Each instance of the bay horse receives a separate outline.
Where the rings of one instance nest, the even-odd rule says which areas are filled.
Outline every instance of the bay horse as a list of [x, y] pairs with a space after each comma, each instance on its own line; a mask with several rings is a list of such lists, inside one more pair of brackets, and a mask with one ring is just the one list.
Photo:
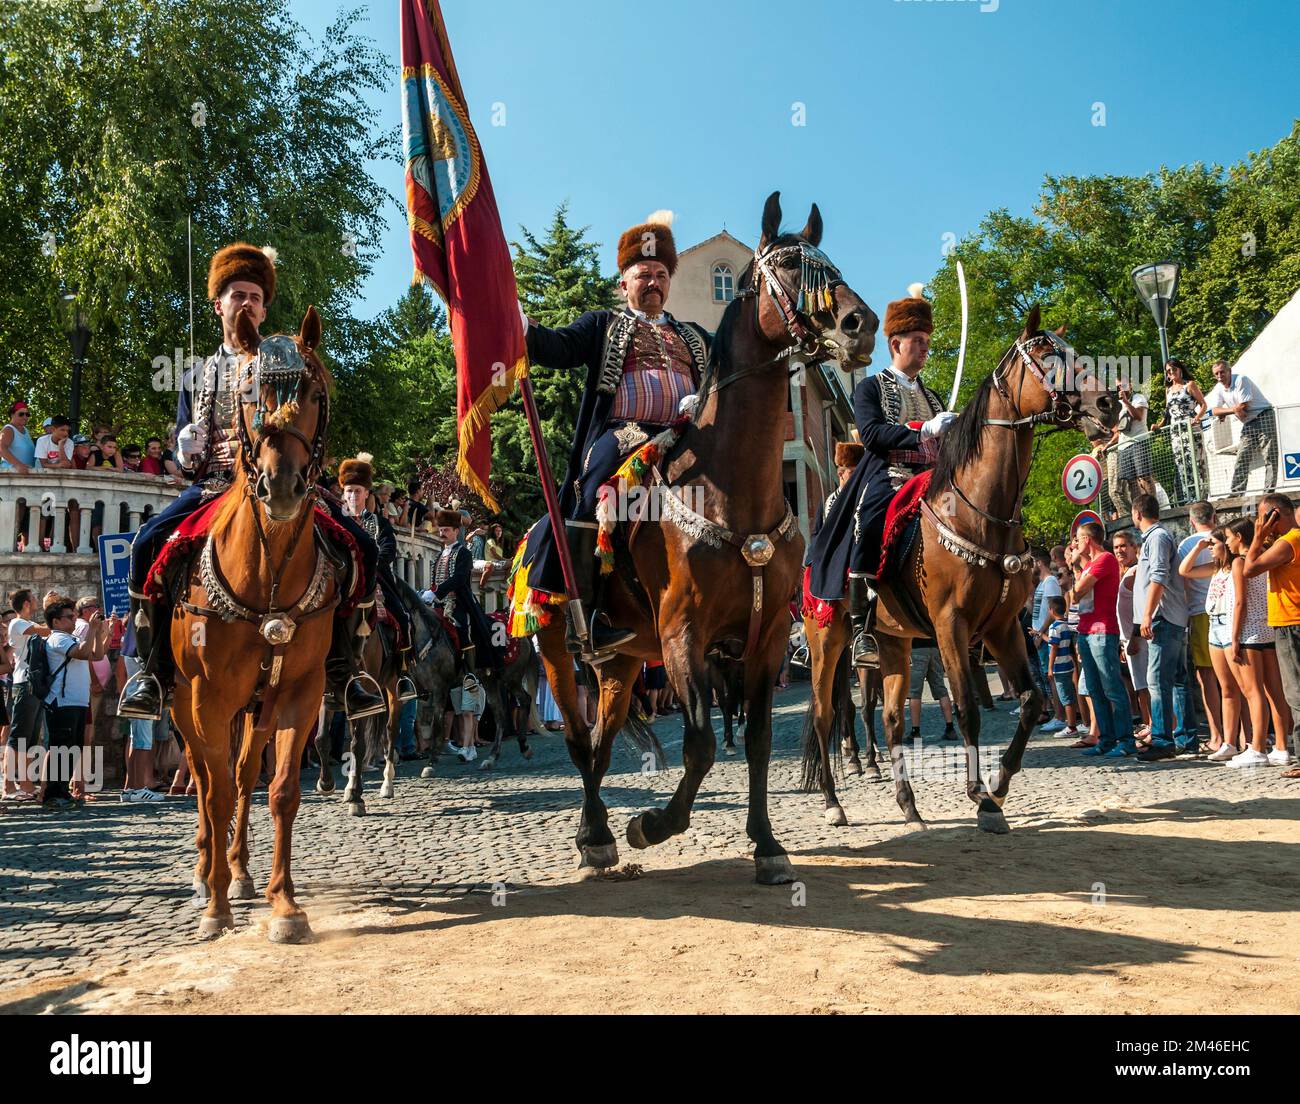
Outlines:
[[[1040, 308], [1034, 305], [1018, 337], [942, 439], [938, 460], [920, 511], [920, 531], [903, 560], [879, 583], [876, 628], [884, 695], [883, 722], [892, 765], [897, 800], [909, 826], [926, 827], [916, 808], [902, 749], [912, 639], [935, 637], [959, 717], [967, 763], [967, 794], [977, 805], [977, 826], [993, 834], [1010, 831], [1003, 810], [1012, 776], [1020, 770], [1024, 749], [1042, 705], [1032, 678], [1018, 615], [1034, 586], [1020, 510], [1033, 454], [1035, 425], [1052, 422], [1059, 429], [1087, 426], [1086, 434], [1094, 439], [1117, 424], [1119, 402], [1087, 377], [1065, 373], [1074, 353], [1057, 334], [1040, 330]], [[826, 628], [812, 616], [805, 617], [812, 672], [811, 714], [827, 823], [838, 826], [848, 823], [836, 793], [828, 742], [836, 713], [835, 676], [851, 634], [846, 601], [840, 600]], [[970, 647], [980, 639], [1010, 677], [1020, 704], [1019, 725], [987, 787], [981, 779], [979, 761], [980, 710], [971, 669]]]
[[[308, 308], [298, 335], [262, 338], [246, 312], [237, 317], [240, 392], [234, 417], [239, 453], [232, 484], [215, 510], [203, 552], [189, 566], [170, 629], [177, 673], [171, 716], [181, 732], [198, 796], [196, 903], [207, 902], [198, 935], [210, 939], [233, 926], [229, 898], [251, 899], [255, 892], [248, 868], [248, 828], [250, 805], [265, 746], [274, 736], [276, 765], [267, 800], [275, 828], [272, 874], [264, 894], [273, 908], [268, 933], [271, 942], [299, 942], [311, 936], [306, 914], [296, 903], [290, 869], [292, 829], [300, 801], [299, 772], [304, 746], [321, 705], [334, 613], [347, 589], [347, 569], [319, 545], [313, 529], [314, 481], [320, 469], [329, 418], [329, 375], [317, 355], [322, 326], [314, 307]], [[232, 787], [231, 754], [237, 728], [242, 738]], [[228, 853], [226, 844], [233, 816], [236, 820]]]
[[[635, 630], [638, 636], [598, 668], [599, 715], [593, 732], [578, 707], [573, 657], [565, 650], [565, 617], [555, 616], [538, 632], [546, 675], [565, 720], [565, 739], [585, 793], [575, 841], [585, 868], [598, 871], [617, 865], [618, 853], [600, 791], [615, 736], [625, 724], [637, 673], [646, 659], [661, 660], [683, 710], [685, 774], [666, 808], [645, 811], [627, 823], [626, 839], [633, 848], [646, 848], [687, 830], [697, 790], [715, 758], [715, 737], [711, 722], [712, 684], [705, 657], [716, 648], [744, 658], [745, 748], [749, 781], [747, 834], [753, 842], [756, 879], [761, 884], [786, 884], [795, 878], [788, 856], [771, 831], [767, 795], [773, 690], [789, 637], [788, 599], [798, 584], [804, 544], [784, 495], [782, 471], [790, 374], [809, 362], [833, 359], [844, 369], [869, 363], [879, 319], [818, 248], [824, 224], [815, 203], [801, 233], [781, 233], [779, 192], [771, 195], [764, 206], [760, 242], [718, 327], [695, 409], [653, 486], [652, 501], [663, 502], [662, 521], [641, 526], [630, 546], [623, 530], [615, 533], [615, 572], [607, 589], [607, 611], [613, 624]], [[677, 495], [687, 487], [692, 509]]]

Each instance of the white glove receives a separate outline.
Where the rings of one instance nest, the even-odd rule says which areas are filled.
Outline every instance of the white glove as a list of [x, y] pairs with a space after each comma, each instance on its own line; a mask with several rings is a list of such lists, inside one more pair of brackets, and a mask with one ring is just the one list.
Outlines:
[[956, 413], [948, 411], [943, 411], [933, 417], [922, 425], [920, 432], [922, 442], [940, 437], [957, 417]]
[[191, 423], [180, 430], [177, 435], [177, 446], [182, 455], [188, 458], [192, 458], [202, 455], [207, 447], [207, 428]]
[[525, 337], [529, 328], [529, 319], [522, 302], [517, 301], [523, 332]]

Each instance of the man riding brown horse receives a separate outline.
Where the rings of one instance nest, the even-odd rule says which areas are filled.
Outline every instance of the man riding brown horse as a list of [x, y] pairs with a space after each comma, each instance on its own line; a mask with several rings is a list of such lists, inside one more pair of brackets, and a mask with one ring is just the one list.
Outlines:
[[[225, 246], [211, 258], [207, 292], [222, 326], [222, 344], [197, 373], [186, 373], [178, 398], [178, 456], [182, 468], [195, 479], [167, 508], [144, 522], [132, 542], [130, 571], [131, 621], [143, 670], [124, 686], [118, 710], [123, 717], [160, 719], [174, 672], [167, 630], [174, 606], [174, 579], [155, 598], [145, 594], [148, 572], [168, 539], [198, 508], [225, 492], [233, 483], [238, 447], [234, 421], [240, 395], [235, 377], [241, 350], [236, 327], [245, 314], [257, 332], [276, 291], [275, 251], [240, 242]], [[364, 641], [355, 632], [373, 596], [367, 595], [360, 608], [336, 623], [326, 671], [330, 691], [343, 703], [351, 720], [384, 711], [384, 699], [360, 672], [360, 648]], [[338, 503], [323, 495], [320, 501], [357, 542], [368, 579], [375, 579], [377, 548], [372, 538], [343, 515]]]
[[892, 360], [888, 367], [858, 384], [854, 396], [854, 412], [864, 456], [840, 491], [831, 496], [825, 518], [813, 538], [808, 557], [811, 569], [810, 594], [828, 603], [844, 597], [846, 576], [849, 610], [854, 633], [853, 661], [856, 666], [876, 666], [879, 662], [878, 644], [868, 628], [876, 597], [868, 585], [878, 570], [886, 509], [896, 490], [911, 477], [935, 463], [938, 440], [956, 415], [944, 410], [942, 400], [919, 379], [927, 358], [934, 319], [929, 301], [921, 297], [922, 285], [912, 285], [909, 297], [888, 303], [884, 325]]
[[[599, 490], [629, 454], [665, 429], [678, 415], [684, 401], [696, 392], [705, 369], [709, 338], [703, 327], [676, 319], [664, 309], [678, 261], [669, 212], [656, 212], [644, 223], [628, 229], [620, 238], [617, 256], [627, 308], [585, 312], [571, 325], [551, 330], [525, 317], [528, 354], [534, 363], [561, 370], [585, 366], [587, 375], [566, 474], [560, 486], [560, 502], [583, 606], [589, 609], [590, 642], [579, 641], [571, 624], [567, 647], [595, 665], [604, 662], [636, 635], [629, 630], [616, 628], [594, 611], [603, 603], [603, 584], [598, 582], [596, 509]], [[546, 605], [566, 591], [548, 518], [544, 517], [531, 529], [521, 563], [527, 570], [528, 585]]]

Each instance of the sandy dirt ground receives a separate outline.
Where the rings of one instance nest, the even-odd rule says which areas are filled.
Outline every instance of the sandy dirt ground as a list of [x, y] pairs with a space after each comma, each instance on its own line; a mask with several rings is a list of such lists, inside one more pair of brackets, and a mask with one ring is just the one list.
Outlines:
[[757, 886], [749, 862], [734, 858], [674, 865], [670, 856], [631, 852], [646, 868], [621, 879], [565, 879], [494, 893], [486, 888], [433, 901], [343, 904], [307, 901], [316, 940], [306, 946], [276, 947], [265, 940], [266, 904], [240, 905], [242, 927], [211, 944], [198, 944], [93, 976], [53, 979], [6, 989], [0, 1012], [392, 1013], [528, 1012], [957, 1013], [1295, 1013], [1300, 1007], [1299, 802], [1263, 796], [1229, 804], [1211, 799], [1143, 808], [1110, 801], [1051, 817], [1013, 817], [1010, 836], [983, 835], [969, 823], [937, 821], [929, 831], [900, 833], [864, 848], [825, 847], [792, 856], [800, 882], [790, 887]]

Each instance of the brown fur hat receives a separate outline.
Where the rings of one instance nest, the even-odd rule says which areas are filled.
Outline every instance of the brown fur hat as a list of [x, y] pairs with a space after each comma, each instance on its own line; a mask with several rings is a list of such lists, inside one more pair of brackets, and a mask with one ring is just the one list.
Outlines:
[[887, 305], [884, 323], [884, 331], [887, 339], [901, 333], [918, 332], [933, 333], [933, 312], [930, 302], [922, 297], [923, 284], [913, 284], [909, 286], [909, 297], [891, 302]]
[[646, 260], [657, 260], [664, 264], [670, 276], [676, 272], [678, 257], [671, 228], [673, 217], [672, 211], [660, 210], [652, 213], [645, 223], [631, 227], [622, 234], [618, 242], [617, 261], [620, 273], [631, 266]]
[[451, 509], [441, 509], [436, 512], [434, 520], [435, 527], [448, 527], [458, 529], [462, 527], [464, 520], [460, 511]]
[[849, 441], [836, 442], [835, 449], [835, 467], [855, 468], [864, 456], [865, 450], [862, 444]]
[[217, 299], [229, 283], [236, 280], [248, 281], [258, 285], [263, 289], [266, 305], [273, 301], [276, 288], [276, 251], [271, 246], [257, 247], [240, 241], [223, 247], [214, 255], [210, 264], [208, 279], [208, 299]]
[[360, 485], [369, 490], [373, 485], [373, 455], [362, 452], [354, 459], [345, 459], [340, 463], [338, 480], [340, 487], [351, 485]]

